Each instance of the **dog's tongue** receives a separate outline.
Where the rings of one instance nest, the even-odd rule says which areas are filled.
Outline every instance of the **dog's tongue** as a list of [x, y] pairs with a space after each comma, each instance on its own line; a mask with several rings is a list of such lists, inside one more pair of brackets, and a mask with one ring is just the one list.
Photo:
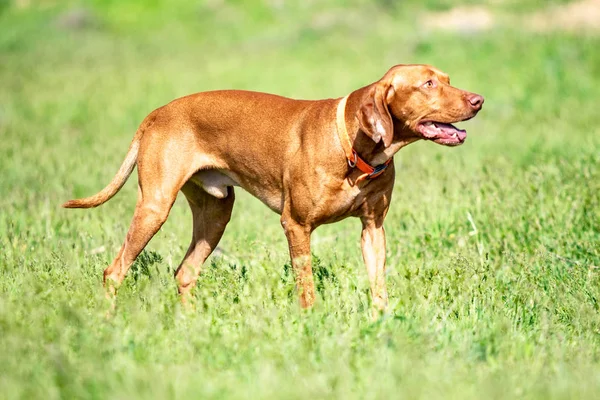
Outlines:
[[443, 133], [449, 136], [452, 136], [455, 132], [457, 136], [461, 141], [465, 139], [467, 135], [465, 130], [459, 129], [454, 126], [450, 124], [436, 122], [435, 125], [436, 125], [438, 129], [442, 130]]

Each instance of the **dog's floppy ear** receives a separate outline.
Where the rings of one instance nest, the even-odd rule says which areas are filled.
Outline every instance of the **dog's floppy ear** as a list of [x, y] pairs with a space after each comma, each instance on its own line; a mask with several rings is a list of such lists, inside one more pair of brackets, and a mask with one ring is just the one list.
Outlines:
[[393, 90], [393, 86], [388, 84], [378, 83], [372, 88], [368, 97], [361, 105], [357, 113], [360, 129], [366, 133], [374, 142], [378, 143], [383, 139], [384, 146], [388, 147], [391, 145], [394, 133], [394, 128], [392, 118], [389, 111], [387, 97], [391, 90]]

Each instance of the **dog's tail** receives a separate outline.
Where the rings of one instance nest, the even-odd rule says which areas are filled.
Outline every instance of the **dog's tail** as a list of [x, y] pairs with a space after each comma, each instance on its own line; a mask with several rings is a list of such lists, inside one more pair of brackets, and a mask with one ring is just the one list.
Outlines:
[[114, 178], [106, 187], [96, 194], [86, 198], [70, 200], [61, 205], [66, 208], [92, 208], [101, 205], [113, 197], [123, 186], [131, 174], [136, 164], [140, 143], [143, 131], [142, 129], [138, 129], [133, 139], [126, 156], [120, 168]]

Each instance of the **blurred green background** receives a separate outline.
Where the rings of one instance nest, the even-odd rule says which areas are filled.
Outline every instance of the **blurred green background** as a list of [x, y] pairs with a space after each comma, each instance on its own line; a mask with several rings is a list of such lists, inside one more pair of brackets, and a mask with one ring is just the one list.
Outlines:
[[[599, 198], [600, 0], [538, 0], [311, 1], [181, 1], [66, 1], [0, 0], [0, 349], [0, 398], [410, 398], [595, 398], [600, 392], [600, 209]], [[395, 196], [387, 219], [389, 312], [376, 321], [370, 320], [368, 284], [359, 249], [360, 223], [354, 219], [318, 229], [313, 238], [313, 262], [319, 296], [315, 309], [304, 313], [297, 306], [285, 241], [277, 215], [241, 190], [219, 251], [208, 262], [195, 292], [198, 308], [191, 314], [179, 309], [173, 273], [189, 244], [191, 215], [180, 197], [165, 225], [131, 270], [120, 291], [117, 314], [107, 320], [101, 275], [123, 241], [135, 204], [136, 184], [133, 177], [111, 202], [95, 210], [63, 210], [58, 207], [66, 199], [93, 194], [110, 182], [138, 125], [149, 112], [175, 98], [199, 91], [231, 88], [264, 91], [296, 98], [340, 97], [381, 77], [394, 63], [429, 63], [450, 74], [454, 86], [485, 95], [486, 103], [478, 117], [460, 125], [470, 133], [463, 147], [449, 148], [419, 142], [398, 152]]]

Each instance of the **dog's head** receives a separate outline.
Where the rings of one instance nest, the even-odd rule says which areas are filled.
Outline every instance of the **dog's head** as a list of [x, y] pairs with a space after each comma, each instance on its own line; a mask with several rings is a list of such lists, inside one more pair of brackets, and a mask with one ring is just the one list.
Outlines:
[[371, 85], [367, 99], [363, 101], [357, 113], [360, 129], [377, 142], [382, 141], [387, 148], [394, 140], [394, 134], [430, 140], [442, 145], [453, 146], [462, 144], [466, 137], [466, 131], [454, 127], [452, 123], [464, 121], [474, 117], [482, 107], [484, 100], [482, 96], [453, 87], [450, 83], [448, 75], [429, 65], [398, 65], [391, 68], [381, 80]]

